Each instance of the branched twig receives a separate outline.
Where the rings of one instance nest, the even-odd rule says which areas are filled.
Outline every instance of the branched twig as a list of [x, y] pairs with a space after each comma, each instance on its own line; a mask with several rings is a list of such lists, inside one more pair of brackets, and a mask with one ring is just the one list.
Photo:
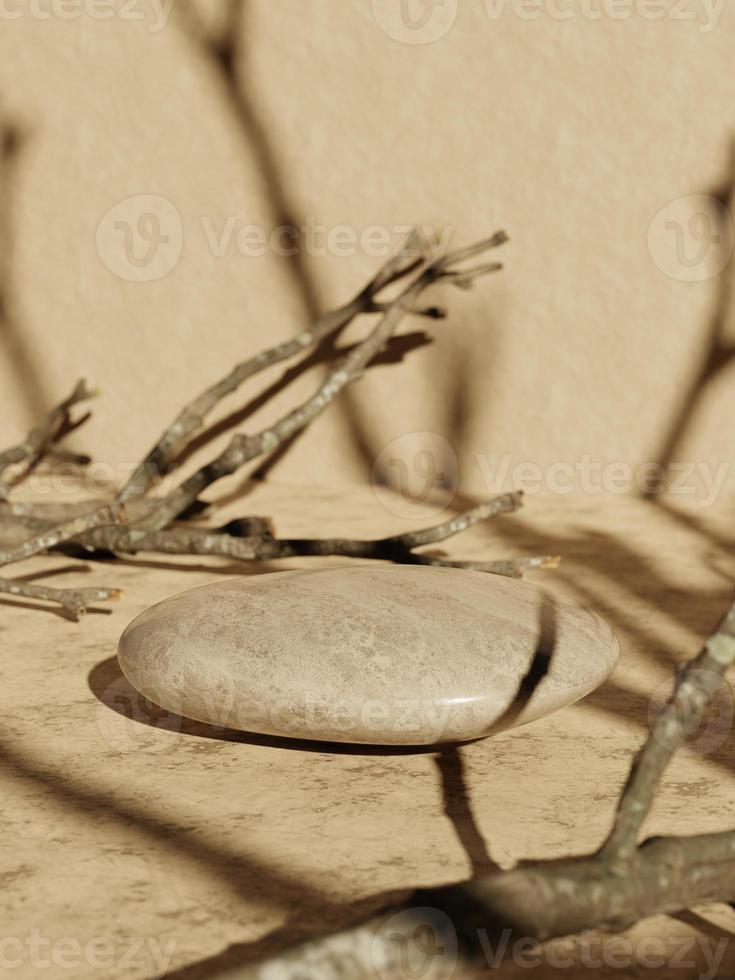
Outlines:
[[443, 524], [422, 530], [378, 539], [315, 538], [277, 538], [268, 528], [265, 532], [241, 534], [252, 529], [252, 519], [231, 523], [224, 529], [213, 530], [179, 525], [159, 531], [148, 531], [136, 526], [100, 527], [89, 530], [74, 540], [81, 546], [126, 554], [145, 552], [221, 556], [243, 561], [267, 561], [300, 557], [320, 557], [337, 556], [368, 560], [380, 560], [403, 564], [433, 564], [476, 570], [515, 577], [526, 568], [549, 567], [550, 559], [538, 557], [521, 558], [493, 562], [449, 561], [417, 553], [414, 549], [423, 545], [446, 539], [485, 519], [516, 510], [521, 505], [522, 493], [507, 493], [494, 498]]
[[[358, 379], [372, 359], [381, 351], [407, 313], [411, 312], [419, 296], [431, 285], [445, 278], [455, 282], [459, 271], [452, 268], [456, 263], [470, 255], [502, 245], [508, 239], [503, 231], [470, 248], [447, 254], [430, 263], [395, 299], [366, 339], [359, 343], [332, 369], [324, 382], [310, 398], [269, 427], [254, 435], [236, 434], [221, 455], [196, 472], [165, 497], [155, 512], [141, 524], [148, 530], [162, 530], [192, 504], [207, 487], [263, 454], [271, 453], [312, 422], [336, 397], [346, 385]], [[462, 286], [469, 285], [475, 278], [500, 269], [500, 263], [490, 263], [461, 271]]]
[[454, 899], [464, 897], [476, 906], [476, 916], [501, 920], [527, 935], [543, 939], [598, 927], [623, 928], [646, 916], [681, 910], [703, 901], [735, 901], [735, 831], [691, 837], [650, 839], [638, 846], [638, 835], [666, 767], [677, 748], [696, 729], [709, 702], [722, 683], [725, 671], [735, 663], [735, 602], [697, 656], [681, 675], [672, 698], [660, 715], [634, 763], [621, 796], [611, 834], [597, 853], [581, 859], [518, 868], [510, 872], [491, 875], [455, 889]]
[[0, 550], [0, 567], [19, 561], [54, 548], [67, 541], [78, 538], [86, 532], [104, 525], [113, 525], [120, 521], [122, 514], [122, 507], [106, 505], [92, 512], [73, 518], [66, 522], [43, 531], [18, 545]]
[[[94, 392], [88, 389], [85, 380], [80, 380], [70, 395], [50, 412], [43, 424], [32, 430], [24, 442], [7, 450], [0, 454], [0, 500], [5, 499], [12, 486], [29, 474], [48, 452], [60, 453], [55, 444], [61, 439], [86, 421], [88, 413], [73, 422], [70, 413], [73, 406], [94, 396]], [[86, 462], [88, 458], [74, 455], [73, 460], [78, 463]], [[20, 464], [24, 464], [21, 470], [13, 471]]]
[[[422, 264], [428, 246], [425, 239], [416, 229], [407, 239], [396, 255], [391, 257], [374, 279], [347, 304], [322, 316], [312, 327], [291, 338], [238, 364], [221, 380], [204, 391], [183, 410], [165, 431], [134, 472], [117, 498], [121, 502], [146, 493], [158, 477], [167, 471], [195, 433], [200, 429], [206, 418], [221, 400], [235, 391], [247, 380], [269, 367], [298, 355], [328, 336], [341, 330], [360, 314], [380, 312], [388, 306], [377, 301], [376, 296], [383, 289], [408, 275]], [[443, 312], [433, 307], [416, 312], [437, 319]]]
[[691, 662], [678, 680], [673, 696], [656, 721], [649, 739], [634, 763], [620, 801], [613, 829], [601, 852], [602, 856], [614, 861], [625, 862], [633, 856], [637, 846], [638, 833], [649, 811], [662, 776], [674, 753], [698, 727], [707, 706], [721, 685], [726, 671], [735, 661], [735, 602], [722, 621], [717, 631], [711, 635], [697, 658]]
[[549, 570], [558, 568], [562, 557], [555, 555], [524, 556], [516, 558], [487, 561], [457, 561], [434, 556], [429, 554], [413, 555], [415, 564], [454, 568], [483, 572], [513, 578], [521, 578], [527, 571], [536, 570]]
[[428, 529], [410, 532], [395, 537], [391, 539], [395, 544], [410, 550], [414, 548], [437, 543], [465, 530], [482, 521], [505, 512], [513, 512], [521, 507], [523, 498], [523, 491], [515, 491], [497, 496], [447, 521]]
[[[0, 566], [7, 565], [47, 551], [99, 528], [113, 525], [122, 518], [122, 507], [107, 505], [96, 510], [73, 518], [61, 524], [42, 531], [29, 539], [9, 548], [0, 549]], [[122, 591], [113, 588], [59, 589], [32, 584], [22, 580], [0, 577], [0, 593], [21, 597], [51, 601], [59, 604], [77, 620], [91, 603], [118, 598]]]
[[88, 609], [90, 605], [97, 602], [118, 599], [122, 594], [122, 590], [111, 588], [60, 589], [32, 584], [21, 580], [13, 580], [0, 577], [0, 592], [14, 596], [48, 601], [60, 604], [74, 619], [78, 619]]
[[[516, 577], [528, 568], [552, 567], [556, 559], [536, 556], [490, 562], [458, 561], [416, 550], [442, 541], [484, 519], [515, 510], [521, 503], [520, 493], [503, 494], [435, 527], [374, 540], [278, 538], [268, 518], [244, 518], [213, 530], [184, 523], [198, 509], [208, 506], [199, 500], [199, 494], [217, 480], [259, 456], [281, 447], [316, 418], [348, 384], [356, 380], [385, 351], [404, 316], [413, 313], [439, 319], [445, 312], [436, 306], [421, 306], [420, 297], [429, 286], [443, 280], [462, 287], [502, 266], [494, 262], [464, 268], [462, 264], [508, 240], [503, 231], [475, 244], [430, 260], [430, 247], [425, 237], [416, 230], [351, 302], [319, 319], [311, 329], [235, 366], [229, 374], [192, 401], [166, 429], [116, 498], [116, 506], [127, 500], [128, 521], [121, 525], [116, 511], [91, 501], [53, 504], [0, 500], [0, 566], [52, 549], [72, 545], [89, 550], [126, 554], [141, 552], [222, 556], [238, 560], [259, 561], [308, 556], [334, 556], [471, 569]], [[236, 434], [225, 451], [159, 501], [145, 496], [157, 477], [171, 467], [220, 400], [262, 369], [297, 355], [324, 338], [335, 335], [358, 314], [379, 314], [378, 322], [364, 339], [340, 351], [340, 359], [314, 394], [267, 429], [254, 435]], [[73, 392], [21, 446], [0, 455], [0, 476], [4, 468], [25, 461], [27, 473], [45, 453], [55, 452], [58, 439], [74, 427], [68, 411], [78, 401], [91, 395], [82, 381]], [[5, 579], [0, 591], [37, 598], [52, 598], [71, 610], [81, 611], [89, 600], [112, 596], [114, 590], [52, 590]], [[399, 295], [385, 299], [382, 291], [401, 282]]]

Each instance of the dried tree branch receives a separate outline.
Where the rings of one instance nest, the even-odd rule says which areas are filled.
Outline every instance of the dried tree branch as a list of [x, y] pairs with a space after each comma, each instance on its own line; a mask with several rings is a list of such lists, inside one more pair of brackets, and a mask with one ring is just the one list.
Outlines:
[[481, 917], [501, 920], [527, 935], [543, 939], [597, 927], [624, 928], [646, 916], [685, 909], [700, 901], [735, 901], [735, 831], [691, 837], [649, 839], [638, 847], [637, 838], [663, 774], [676, 749], [696, 729], [709, 702], [722, 683], [726, 670], [735, 663], [735, 607], [733, 603], [698, 655], [682, 673], [673, 696], [660, 715], [634, 763], [621, 796], [611, 834], [597, 853], [581, 859], [523, 867], [458, 886], [458, 894], [477, 904]]
[[551, 570], [559, 567], [562, 556], [552, 555], [524, 556], [516, 558], [487, 561], [461, 561], [451, 560], [427, 554], [413, 554], [413, 563], [441, 567], [456, 568], [494, 574], [512, 578], [520, 578], [529, 570]]
[[[471, 569], [515, 577], [528, 568], [550, 567], [556, 560], [543, 555], [490, 562], [457, 561], [415, 550], [421, 547], [440, 542], [484, 519], [515, 510], [521, 504], [521, 494], [504, 494], [437, 526], [377, 540], [277, 538], [268, 518], [244, 518], [214, 530], [181, 523], [197, 509], [206, 508], [198, 494], [219, 479], [260, 455], [274, 451], [316, 418], [346, 385], [357, 379], [385, 350], [402, 319], [411, 312], [439, 319], [445, 312], [436, 306], [422, 307], [418, 299], [429, 286], [443, 280], [467, 288], [478, 277], [502, 268], [495, 262], [462, 268], [460, 264], [504, 243], [508, 238], [502, 231], [485, 240], [428, 261], [429, 243], [417, 230], [351, 302], [321, 318], [311, 329], [235, 366], [230, 373], [191, 402], [167, 428], [119, 494], [115, 506], [129, 498], [127, 523], [120, 525], [118, 512], [91, 501], [46, 504], [0, 500], [0, 567], [42, 551], [72, 544], [88, 550], [127, 554], [143, 552], [224, 556], [238, 560], [269, 560], [307, 556], [336, 556]], [[380, 314], [380, 320], [363, 340], [341, 351], [341, 357], [314, 395], [267, 429], [254, 435], [237, 434], [224, 452], [159, 501], [144, 497], [156, 476], [171, 466], [218, 402], [261, 369], [298, 354], [317, 341], [335, 333], [360, 313]], [[74, 391], [22, 445], [0, 456], [0, 464], [27, 461], [30, 468], [42, 454], [56, 451], [55, 441], [73, 426], [68, 409], [90, 393], [82, 381]], [[49, 590], [5, 579], [7, 592], [57, 600], [68, 609], [81, 609], [95, 591]], [[402, 290], [392, 299], [379, 298], [383, 290], [404, 280]]]
[[678, 680], [672, 699], [657, 719], [647, 743], [635, 761], [620, 801], [613, 829], [601, 852], [605, 858], [625, 862], [634, 854], [640, 829], [649, 812], [661, 778], [673, 755], [700, 724], [705, 709], [721, 685], [726, 671], [735, 661], [735, 603], [733, 603], [717, 630], [710, 636], [698, 657], [689, 665]]
[[520, 508], [523, 500], [523, 491], [515, 491], [497, 496], [443, 523], [428, 529], [410, 532], [389, 539], [397, 545], [410, 550], [414, 548], [443, 541], [452, 536], [463, 531], [480, 522], [501, 513], [512, 512]]
[[[358, 379], [372, 359], [380, 352], [419, 297], [429, 286], [445, 278], [455, 282], [459, 271], [451, 267], [468, 254], [468, 248], [438, 258], [423, 269], [392, 303], [369, 335], [336, 364], [314, 395], [269, 427], [254, 435], [236, 434], [222, 454], [196, 472], [165, 497], [154, 513], [141, 524], [148, 530], [162, 530], [198, 498], [207, 487], [223, 477], [229, 475], [261, 455], [272, 452], [312, 422], [336, 397], [346, 385]], [[476, 277], [501, 269], [500, 263], [492, 263], [461, 271], [462, 286], [468, 286]], [[472, 247], [474, 254], [500, 246], [508, 239], [503, 231]]]
[[[105, 505], [97, 510], [74, 517], [64, 523], [42, 530], [34, 536], [10, 547], [0, 549], [0, 566], [4, 566], [50, 550], [101, 527], [114, 525], [123, 515], [123, 507], [116, 505]], [[119, 589], [103, 587], [79, 589], [58, 589], [34, 584], [18, 579], [0, 578], [0, 593], [21, 597], [50, 601], [60, 604], [74, 619], [78, 619], [92, 603], [118, 598], [122, 593]]]
[[[413, 549], [427, 543], [443, 540], [468, 528], [479, 521], [516, 510], [522, 504], [522, 493], [506, 493], [478, 506], [452, 520], [431, 528], [372, 540], [336, 538], [320, 539], [274, 537], [270, 530], [255, 534], [232, 534], [223, 529], [208, 529], [178, 525], [159, 531], [148, 531], [137, 526], [101, 527], [89, 530], [74, 540], [85, 547], [126, 554], [145, 552], [221, 556], [243, 561], [267, 561], [300, 557], [320, 557], [337, 556], [368, 560], [380, 560], [403, 564], [434, 564], [475, 570], [514, 577], [527, 568], [549, 567], [549, 559], [532, 557], [484, 563], [442, 560], [415, 553]], [[241, 526], [239, 522], [232, 522], [226, 527], [247, 531], [252, 527], [250, 518]]]
[[0, 567], [49, 550], [67, 541], [77, 538], [86, 532], [98, 527], [117, 523], [122, 518], [122, 508], [110, 505], [106, 505], [90, 513], [75, 517], [66, 522], [45, 530], [15, 546], [0, 550]]
[[[221, 528], [205, 528], [178, 524], [160, 531], [148, 531], [131, 523], [89, 528], [73, 538], [74, 543], [86, 548], [126, 554], [151, 553], [206, 555], [232, 558], [241, 561], [267, 561], [297, 557], [338, 556], [370, 560], [382, 560], [405, 564], [423, 564], [474, 570], [516, 578], [528, 569], [555, 567], [559, 560], [548, 556], [526, 557], [486, 562], [452, 560], [415, 552], [416, 548], [442, 541], [462, 532], [480, 521], [517, 510], [522, 504], [522, 492], [509, 492], [495, 497], [439, 525], [379, 539], [314, 538], [278, 538], [269, 518], [249, 517], [233, 521]], [[26, 516], [22, 519], [27, 530], [43, 531], [55, 529], [55, 522]], [[0, 545], [3, 539], [2, 523], [0, 519]]]
[[[70, 412], [75, 405], [94, 396], [95, 392], [89, 389], [85, 381], [80, 379], [70, 395], [52, 410], [42, 424], [30, 432], [24, 442], [7, 450], [0, 454], [0, 501], [6, 497], [12, 486], [29, 474], [46, 454], [51, 451], [58, 452], [55, 445], [59, 440], [81, 425], [90, 416], [86, 414], [76, 421], [72, 421]], [[13, 469], [21, 463], [26, 464], [18, 473]], [[76, 462], [86, 461], [86, 457], [77, 457]]]
[[[394, 914], [404, 912], [405, 940], [414, 943], [422, 925], [435, 932], [437, 920], [426, 914], [429, 909], [440, 909], [454, 922], [465, 958], [483, 961], [483, 947], [503, 930], [512, 929], [518, 936], [542, 941], [591, 929], [622, 930], [651, 915], [677, 912], [705, 902], [735, 903], [735, 831], [685, 837], [650, 838], [638, 846], [637, 838], [663, 774], [674, 752], [697, 727], [707, 706], [723, 682], [725, 672], [735, 664], [735, 601], [698, 655], [681, 674], [673, 696], [660, 715], [632, 767], [620, 799], [611, 834], [599, 850], [590, 855], [556, 861], [527, 863], [509, 871], [498, 871], [461, 884], [428, 891], [417, 891], [405, 905], [388, 908], [382, 916], [359, 922], [340, 933], [319, 937], [277, 955], [267, 962], [270, 969], [298, 962], [327, 962], [336, 975], [349, 967], [356, 979], [373, 976], [377, 957], [390, 957], [389, 938], [381, 926], [390, 917], [392, 931], [402, 929]], [[244, 969], [241, 977], [259, 976], [263, 962]]]
[[[387, 305], [377, 302], [376, 297], [380, 291], [410, 274], [423, 263], [428, 245], [423, 235], [414, 229], [396, 254], [392, 256], [376, 276], [347, 304], [322, 316], [312, 327], [287, 340], [238, 364], [222, 379], [207, 389], [187, 405], [161, 436], [134, 472], [117, 497], [120, 502], [145, 494], [157, 479], [167, 471], [195, 433], [201, 428], [207, 416], [221, 400], [238, 389], [245, 381], [269, 367], [296, 356], [326, 337], [342, 329], [360, 314], [379, 312]], [[438, 319], [443, 311], [433, 307], [417, 312]]]
[[59, 589], [32, 584], [21, 580], [13, 580], [0, 577], [0, 592], [14, 596], [48, 601], [60, 604], [74, 619], [78, 619], [93, 603], [118, 599], [122, 594], [121, 589], [109, 588]]

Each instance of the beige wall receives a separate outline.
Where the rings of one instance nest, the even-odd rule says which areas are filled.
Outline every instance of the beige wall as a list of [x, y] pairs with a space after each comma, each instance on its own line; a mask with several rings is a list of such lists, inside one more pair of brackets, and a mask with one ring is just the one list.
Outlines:
[[[0, 329], [1, 442], [8, 443], [83, 373], [104, 390], [93, 419], [75, 441], [101, 459], [132, 463], [186, 398], [247, 353], [303, 327], [311, 305], [325, 308], [348, 297], [381, 261], [358, 247], [352, 256], [303, 254], [302, 261], [240, 255], [233, 240], [222, 257], [208, 243], [206, 226], [219, 235], [226, 220], [272, 229], [284, 207], [327, 228], [385, 226], [396, 241], [399, 227], [414, 222], [452, 228], [459, 243], [503, 227], [511, 234], [503, 272], [467, 295], [451, 290], [452, 321], [436, 325], [437, 342], [401, 366], [376, 369], [311, 430], [274, 472], [282, 481], [327, 481], [368, 477], [372, 459], [394, 438], [417, 429], [442, 433], [459, 452], [461, 484], [470, 491], [484, 489], [477, 454], [504, 454], [545, 465], [587, 454], [602, 462], [651, 460], [706, 350], [707, 334], [726, 276], [705, 279], [722, 264], [728, 229], [699, 266], [678, 262], [674, 247], [678, 224], [691, 261], [700, 227], [686, 222], [702, 208], [687, 201], [649, 224], [671, 200], [720, 188], [727, 183], [735, 88], [732, 62], [734, 9], [726, 4], [718, 20], [703, 0], [664, 0], [669, 13], [654, 21], [655, 0], [620, 0], [594, 20], [602, 0], [542, 5], [540, 16], [510, 0], [496, 19], [497, 0], [448, 0], [427, 29], [447, 32], [429, 44], [394, 40], [399, 0], [246, 0], [240, 61], [243, 104], [236, 112], [220, 75], [177, 8], [162, 27], [150, 0], [121, 4], [109, 21], [94, 18], [105, 5], [66, 0], [70, 19], [38, 17], [52, 0], [21, 5], [5, 0], [0, 18], [0, 90], [5, 115], [22, 129], [21, 145], [2, 184], [14, 243], [4, 283], [8, 313]], [[180, 215], [182, 253], [168, 275], [146, 282], [129, 281], [117, 219], [133, 220], [136, 201], [104, 218], [117, 203], [138, 195], [163, 196]], [[698, 462], [735, 458], [735, 377], [725, 369], [710, 385], [678, 455]], [[218, 29], [218, 10], [210, 3], [204, 11], [208, 30]], [[164, 248], [143, 274], [155, 274], [171, 252]], [[293, 392], [309, 393], [318, 373], [296, 385]]]

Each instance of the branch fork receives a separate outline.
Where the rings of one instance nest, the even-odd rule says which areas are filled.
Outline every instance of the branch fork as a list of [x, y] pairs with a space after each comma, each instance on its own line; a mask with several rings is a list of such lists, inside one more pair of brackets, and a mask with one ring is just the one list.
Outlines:
[[[113, 507], [68, 507], [69, 519], [52, 520], [42, 506], [8, 501], [8, 490], [26, 477], [44, 456], [55, 457], [65, 452], [57, 443], [87, 419], [72, 420], [71, 408], [94, 394], [83, 381], [22, 444], [0, 455], [0, 567], [44, 551], [73, 546], [128, 555], [144, 552], [222, 556], [244, 561], [328, 555], [470, 569], [515, 577], [529, 569], [553, 567], [558, 560], [550, 555], [489, 562], [455, 561], [417, 549], [442, 541], [482, 521], [519, 508], [521, 494], [503, 494], [440, 525], [379, 540], [322, 539], [283, 539], [276, 536], [266, 518], [244, 518], [218, 530], [193, 526], [188, 518], [202, 507], [201, 494], [222, 478], [279, 449], [312, 423], [348, 385], [357, 381], [386, 348], [404, 319], [411, 313], [438, 320], [447, 315], [442, 307], [422, 304], [421, 296], [430, 286], [443, 282], [463, 288], [502, 267], [498, 261], [466, 264], [508, 241], [504, 231], [467, 247], [436, 256], [424, 234], [415, 229], [399, 249], [349, 302], [319, 318], [310, 328], [235, 365], [230, 372], [191, 401], [164, 430], [117, 495]], [[255, 433], [237, 432], [220, 454], [160, 498], [149, 495], [160, 478], [171, 470], [221, 400], [266, 368], [301, 355], [325, 339], [335, 337], [354, 319], [367, 314], [378, 318], [362, 340], [341, 351], [316, 392], [265, 429]], [[90, 601], [116, 595], [113, 589], [67, 593], [3, 578], [0, 592], [55, 600], [78, 615]], [[3, 545], [2, 526], [15, 531], [26, 527], [32, 538]], [[395, 286], [398, 293], [385, 299], [385, 291]], [[7, 477], [11, 467], [15, 469], [12, 484]], [[127, 519], [120, 511], [126, 505]]]

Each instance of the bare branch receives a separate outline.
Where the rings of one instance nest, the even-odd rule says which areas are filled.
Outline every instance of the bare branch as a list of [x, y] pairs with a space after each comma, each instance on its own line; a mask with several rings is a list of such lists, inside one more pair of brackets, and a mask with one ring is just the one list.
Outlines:
[[500, 921], [520, 934], [542, 940], [596, 928], [623, 929], [648, 916], [677, 912], [703, 902], [735, 900], [735, 832], [675, 838], [652, 838], [635, 850], [623, 873], [619, 865], [597, 854], [586, 858], [528, 866], [502, 873], [495, 873], [455, 888], [447, 897], [458, 900], [470, 921]]
[[[417, 230], [410, 234], [397, 253], [393, 255], [371, 282], [346, 305], [324, 315], [310, 328], [293, 337], [238, 364], [221, 380], [207, 389], [183, 409], [142, 461], [118, 496], [120, 503], [147, 492], [158, 477], [166, 472], [194, 433], [201, 428], [207, 416], [221, 400], [239, 388], [245, 381], [269, 367], [298, 355], [324, 338], [342, 329], [360, 314], [379, 312], [386, 306], [374, 299], [379, 291], [408, 275], [423, 264], [427, 246], [426, 240]], [[419, 311], [424, 316], [440, 318], [443, 311], [435, 307]]]
[[[511, 947], [509, 932], [525, 942], [533, 938], [541, 941], [594, 928], [622, 929], [649, 915], [675, 912], [699, 903], [735, 898], [735, 834], [714, 834], [687, 838], [659, 838], [640, 848], [638, 864], [628, 875], [619, 875], [595, 858], [555, 862], [504, 872], [494, 872], [465, 885], [416, 892], [399, 906], [393, 900], [381, 914], [359, 919], [352, 925], [332, 934], [320, 935], [280, 951], [268, 958], [245, 964], [237, 971], [238, 980], [257, 980], [264, 976], [292, 976], [306, 965], [309, 975], [348, 976], [353, 980], [374, 980], [379, 963], [385, 966], [380, 975], [403, 976], [408, 968], [429, 980], [443, 980], [450, 976], [484, 977], [488, 975], [488, 951]], [[427, 957], [426, 936], [432, 937], [432, 956]], [[400, 964], [399, 973], [391, 972], [391, 964]], [[456, 963], [454, 949], [462, 961]]]
[[472, 509], [452, 520], [433, 527], [400, 535], [371, 540], [336, 538], [278, 538], [273, 535], [271, 524], [262, 518], [249, 518], [231, 522], [223, 528], [212, 529], [178, 525], [158, 531], [150, 531], [135, 525], [96, 527], [75, 538], [76, 543], [88, 548], [130, 554], [141, 552], [208, 555], [232, 558], [241, 561], [267, 561], [300, 557], [324, 557], [337, 556], [367, 560], [379, 560], [402, 564], [417, 564], [469, 569], [516, 578], [531, 568], [554, 568], [559, 560], [546, 557], [509, 559], [492, 562], [472, 562], [454, 561], [416, 553], [412, 549], [428, 543], [446, 539], [465, 530], [480, 521], [514, 511], [521, 505], [522, 494], [508, 492]]
[[710, 636], [698, 657], [687, 666], [678, 681], [673, 697], [659, 716], [646, 743], [634, 762], [620, 801], [613, 830], [602, 850], [602, 854], [611, 859], [624, 861], [630, 857], [637, 845], [637, 835], [649, 811], [662, 776], [673, 755], [700, 723], [705, 709], [722, 683], [725, 672], [735, 661], [735, 603], [733, 603], [715, 632]]
[[[674, 913], [704, 902], [735, 902], [735, 831], [686, 837], [651, 838], [638, 845], [637, 837], [671, 755], [699, 725], [705, 708], [718, 689], [728, 668], [735, 664], [735, 601], [698, 655], [683, 672], [674, 693], [633, 764], [619, 804], [611, 835], [595, 854], [557, 861], [526, 863], [510, 871], [498, 871], [464, 883], [427, 892], [418, 890], [406, 905], [388, 908], [383, 916], [361, 921], [339, 933], [315, 938], [305, 945], [293, 947], [267, 961], [272, 969], [308, 958], [312, 962], [328, 961], [336, 976], [349, 967], [355, 977], [369, 977], [387, 936], [381, 927], [387, 915], [399, 929], [401, 920], [407, 924], [407, 943], [420, 933], [416, 927], [429, 910], [438, 909], [450, 918], [462, 940], [462, 952], [468, 960], [482, 961], [481, 953], [493, 931], [512, 929], [517, 935], [542, 941], [595, 928], [624, 930], [643, 918], [657, 914]], [[261, 975], [262, 963], [243, 970], [242, 977]], [[370, 962], [362, 953], [370, 949]]]
[[409, 549], [439, 542], [465, 530], [477, 523], [502, 513], [513, 512], [521, 507], [523, 498], [523, 491], [515, 491], [497, 496], [441, 524], [425, 530], [411, 532], [388, 539], [397, 545]]
[[122, 518], [122, 508], [114, 506], [106, 505], [90, 513], [75, 517], [64, 523], [42, 531], [35, 536], [13, 547], [0, 550], [0, 566], [19, 561], [53, 548], [65, 542], [78, 537], [86, 532], [98, 527], [117, 523]]
[[37, 585], [20, 580], [13, 580], [0, 577], [0, 592], [14, 596], [48, 601], [60, 604], [74, 619], [78, 619], [93, 603], [118, 599], [122, 594], [122, 590], [110, 588], [59, 589]]
[[[458, 258], [464, 258], [469, 250], [464, 249], [438, 258], [422, 271], [396, 298], [368, 336], [335, 365], [324, 382], [313, 396], [268, 428], [255, 435], [236, 434], [222, 454], [196, 472], [165, 498], [156, 511], [140, 525], [149, 530], [163, 530], [209, 486], [263, 454], [272, 452], [311, 423], [336, 397], [345, 386], [359, 378], [368, 364], [382, 349], [421, 294], [432, 284], [446, 277], [453, 277], [457, 270], [451, 268]], [[498, 246], [506, 240], [504, 233], [499, 233], [471, 248], [477, 252]], [[466, 285], [476, 276], [495, 270], [501, 266], [494, 264], [463, 272]]]
[[414, 563], [442, 567], [448, 567], [488, 573], [513, 578], [521, 578], [527, 570], [549, 570], [558, 568], [561, 562], [561, 557], [552, 555], [526, 556], [516, 558], [487, 561], [462, 561], [452, 560], [427, 554], [414, 555]]
[[[29, 474], [47, 452], [56, 451], [55, 443], [81, 425], [89, 417], [88, 413], [78, 420], [72, 421], [70, 412], [73, 406], [94, 396], [95, 392], [88, 388], [85, 380], [80, 380], [70, 395], [50, 412], [42, 424], [29, 433], [25, 441], [0, 454], [0, 500], [5, 498], [13, 485]], [[25, 464], [21, 471], [13, 473], [13, 468], [21, 463]], [[77, 462], [84, 461], [87, 457], [74, 456]]]

